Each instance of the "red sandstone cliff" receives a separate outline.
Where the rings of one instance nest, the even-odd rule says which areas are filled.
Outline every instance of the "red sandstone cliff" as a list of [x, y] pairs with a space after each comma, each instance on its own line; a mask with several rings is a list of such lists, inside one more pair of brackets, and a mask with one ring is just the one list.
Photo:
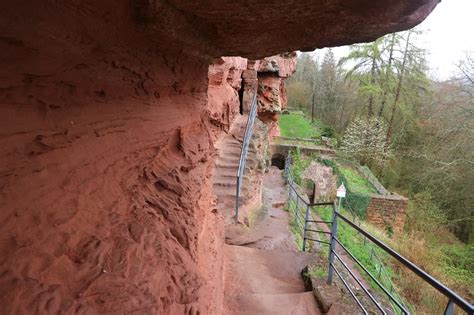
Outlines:
[[0, 221], [0, 302], [2, 313], [77, 313], [86, 314], [105, 313], [200, 314], [219, 313], [222, 299], [222, 219], [215, 209], [215, 200], [211, 188], [214, 152], [213, 141], [218, 130], [226, 128], [236, 110], [217, 107], [214, 96], [208, 97], [208, 66], [212, 58], [229, 55], [260, 58], [285, 51], [369, 40], [388, 32], [410, 27], [423, 20], [436, 4], [437, 0], [395, 1], [334, 0], [324, 4], [308, 1], [266, 3], [235, 1], [230, 2], [156, 1], [82, 1], [46, 2], [28, 1], [0, 3]]

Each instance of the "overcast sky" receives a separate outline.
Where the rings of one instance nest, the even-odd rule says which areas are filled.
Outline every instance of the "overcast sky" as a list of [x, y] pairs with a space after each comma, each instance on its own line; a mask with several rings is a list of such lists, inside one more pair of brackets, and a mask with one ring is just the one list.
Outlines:
[[[466, 50], [474, 54], [474, 0], [443, 0], [426, 19], [417, 27], [425, 32], [418, 37], [419, 41], [418, 46], [426, 49], [428, 53], [427, 57], [430, 67], [430, 74], [433, 78], [446, 79], [450, 77], [456, 70], [455, 64], [464, 57]], [[339, 47], [333, 49], [337, 58], [339, 58], [347, 54], [349, 50], [348, 47]]]

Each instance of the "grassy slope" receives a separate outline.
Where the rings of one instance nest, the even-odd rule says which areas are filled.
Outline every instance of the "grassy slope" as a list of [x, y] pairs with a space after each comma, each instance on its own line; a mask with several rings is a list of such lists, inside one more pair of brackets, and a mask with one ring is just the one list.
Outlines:
[[312, 124], [310, 120], [299, 114], [291, 113], [286, 115], [280, 115], [279, 120], [279, 124], [282, 136], [287, 137], [310, 138], [319, 138], [321, 134], [321, 128], [320, 123], [316, 122]]
[[349, 167], [341, 165], [339, 168], [349, 183], [351, 191], [355, 193], [366, 194], [373, 193], [377, 193], [377, 190], [361, 175], [355, 170]]

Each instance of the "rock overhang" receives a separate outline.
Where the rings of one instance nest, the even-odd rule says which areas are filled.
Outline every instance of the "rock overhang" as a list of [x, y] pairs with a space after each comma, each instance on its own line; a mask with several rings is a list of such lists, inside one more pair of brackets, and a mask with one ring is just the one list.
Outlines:
[[135, 1], [136, 12], [139, 12], [140, 21], [151, 35], [158, 33], [178, 45], [183, 44], [188, 53], [211, 57], [228, 56], [240, 56], [252, 59], [257, 59], [283, 52], [296, 50], [309, 51], [317, 48], [328, 47], [371, 41], [385, 34], [411, 28], [424, 20], [435, 7], [439, 0], [387, 0], [383, 1], [361, 0], [343, 0], [309, 1], [304, 0], [284, 1], [211, 0], [201, 1], [178, 0], [162, 1]]

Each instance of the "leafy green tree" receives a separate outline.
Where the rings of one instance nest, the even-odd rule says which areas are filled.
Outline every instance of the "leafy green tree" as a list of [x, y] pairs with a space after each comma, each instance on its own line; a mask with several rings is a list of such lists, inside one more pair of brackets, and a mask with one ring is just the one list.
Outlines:
[[383, 38], [379, 38], [374, 42], [352, 46], [351, 51], [348, 56], [341, 58], [338, 64], [342, 65], [353, 64], [350, 70], [346, 72], [346, 77], [355, 79], [359, 81], [359, 87], [361, 94], [367, 98], [367, 115], [369, 118], [373, 116], [374, 112], [374, 105], [375, 99], [381, 95], [383, 91], [381, 81], [381, 69], [384, 63], [383, 57]]

